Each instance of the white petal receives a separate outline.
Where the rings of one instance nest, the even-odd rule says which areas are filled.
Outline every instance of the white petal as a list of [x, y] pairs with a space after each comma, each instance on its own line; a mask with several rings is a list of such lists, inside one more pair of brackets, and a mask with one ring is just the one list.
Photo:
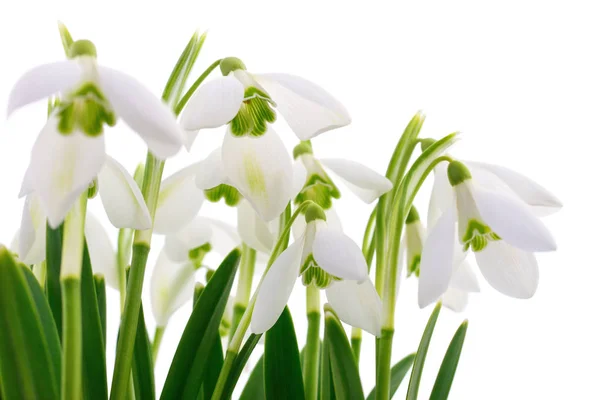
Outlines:
[[442, 295], [442, 304], [446, 307], [456, 312], [462, 312], [466, 308], [468, 301], [468, 293], [451, 287]]
[[291, 158], [283, 143], [275, 131], [270, 126], [266, 133], [259, 137], [246, 136], [242, 137], [234, 137], [229, 130], [225, 136], [222, 151], [222, 159], [226, 175], [232, 183], [252, 205], [265, 221], [269, 221], [279, 216], [284, 210], [291, 198], [293, 189], [292, 185], [293, 175]]
[[24, 175], [22, 183], [18, 197], [20, 198], [24, 196], [26, 196], [33, 192], [34, 188], [33, 178], [31, 174], [31, 168], [28, 166]]
[[516, 248], [503, 241], [488, 242], [484, 250], [475, 253], [477, 262], [484, 277], [490, 285], [500, 292], [506, 295], [517, 298], [529, 298], [533, 296], [537, 288], [539, 276], [537, 262], [533, 254]]
[[342, 159], [320, 159], [321, 164], [336, 174], [348, 187], [353, 193], [366, 203], [371, 203], [385, 193], [392, 189], [392, 184], [390, 180], [367, 167], [359, 163], [353, 161]]
[[148, 229], [152, 227], [152, 222], [149, 211], [143, 198], [141, 191], [137, 184], [123, 166], [110, 156], [106, 156], [106, 161], [98, 176], [99, 193], [105, 210], [110, 221], [115, 227], [119, 228]]
[[183, 143], [183, 134], [172, 111], [159, 99], [155, 96], [144, 86], [134, 78], [119, 71], [110, 68], [98, 66], [98, 71], [103, 91], [118, 116], [123, 119], [128, 126], [139, 134], [144, 140], [148, 139], [147, 143], [151, 151], [159, 158], [164, 158], [174, 155], [179, 149]]
[[357, 244], [349, 237], [344, 234], [340, 231], [329, 227], [325, 227], [317, 230], [312, 249], [315, 260], [320, 267], [325, 271], [337, 277], [344, 279], [353, 280], [361, 282], [368, 278], [368, 270], [367, 265], [361, 250]]
[[89, 212], [86, 214], [85, 233], [90, 259], [94, 274], [102, 274], [108, 286], [119, 291], [119, 281], [116, 260], [116, 254], [109, 237], [106, 231], [99, 221]]
[[200, 189], [210, 189], [224, 183], [229, 183], [224, 170], [221, 155], [222, 151], [221, 146], [209, 154], [209, 156], [197, 164], [196, 186]]
[[202, 218], [211, 226], [212, 234], [210, 241], [213, 250], [224, 256], [226, 255], [236, 247], [240, 245], [241, 240], [235, 228], [228, 224], [218, 220], [209, 218]]
[[434, 168], [434, 180], [427, 217], [427, 225], [428, 229], [431, 229], [442, 215], [443, 211], [450, 207], [453, 201], [453, 195], [452, 188], [448, 180], [447, 173], [446, 163], [441, 163]]
[[343, 322], [366, 331], [378, 337], [381, 335], [381, 331], [383, 307], [381, 300], [371, 281], [368, 279], [359, 285], [356, 281], [343, 280], [334, 282], [326, 290], [327, 299], [337, 315]]
[[556, 244], [552, 235], [542, 222], [521, 202], [515, 200], [501, 193], [497, 193], [491, 192], [474, 187], [472, 193], [478, 209], [485, 223], [505, 241], [510, 244], [525, 251], [535, 252], [536, 251], [552, 251], [556, 250]]
[[157, 205], [154, 221], [154, 231], [159, 234], [166, 234], [175, 233], [192, 220], [198, 214], [204, 199], [204, 194], [203, 190], [198, 188], [195, 182], [199, 167], [201, 163], [197, 163], [189, 166], [172, 175], [162, 182]]
[[164, 251], [170, 259], [176, 262], [186, 262], [189, 258], [189, 251], [195, 249], [203, 244], [210, 243], [213, 231], [211, 224], [204, 218], [197, 217], [179, 231], [175, 234], [167, 235], [165, 239]]
[[480, 290], [476, 275], [471, 266], [470, 263], [465, 260], [455, 265], [455, 266], [450, 283], [450, 288], [454, 288], [464, 292], [479, 292]]
[[305, 238], [301, 238], [288, 247], [275, 261], [266, 274], [262, 283], [258, 289], [258, 293], [251, 321], [251, 331], [255, 334], [260, 334], [265, 332], [273, 326], [281, 314], [285, 307], [290, 296], [296, 280], [299, 275], [302, 252]]
[[224, 76], [207, 82], [201, 85], [194, 94], [187, 104], [181, 115], [181, 126], [187, 131], [194, 131], [206, 128], [216, 128], [226, 124], [232, 120], [240, 110], [244, 97], [244, 86], [233, 76]]
[[39, 198], [34, 194], [28, 195], [25, 201], [22, 215], [21, 226], [19, 230], [18, 249], [19, 257], [23, 263], [30, 265], [39, 263], [45, 260], [46, 240], [46, 219]]
[[531, 179], [525, 176], [507, 168], [491, 164], [476, 162], [468, 162], [467, 164], [470, 168], [474, 167], [485, 170], [495, 175], [501, 180], [518, 196], [526, 203], [542, 212], [544, 211], [548, 214], [558, 211], [562, 206], [561, 201], [546, 189]]
[[306, 182], [307, 171], [302, 161], [296, 159], [293, 163], [293, 181], [292, 198], [295, 198], [298, 194], [303, 188]]
[[352, 121], [345, 107], [336, 99], [324, 89], [305, 79], [290, 74], [257, 74], [253, 77], [263, 86], [277, 105], [277, 111], [282, 114], [288, 124], [300, 140], [308, 140], [324, 132], [347, 125]]
[[269, 228], [268, 224], [264, 222], [252, 207], [248, 201], [242, 200], [237, 207], [237, 219], [238, 232], [243, 242], [255, 250], [265, 253], [269, 253], [274, 244], [274, 238]]
[[425, 240], [420, 266], [420, 271], [418, 293], [419, 306], [422, 308], [438, 300], [443, 293], [447, 290], [452, 276], [456, 229], [456, 210], [454, 206], [450, 206], [442, 215]]
[[93, 179], [97, 176], [105, 160], [105, 152], [104, 135], [90, 137], [76, 131], [65, 136], [57, 131], [57, 119], [53, 116], [49, 120], [38, 137], [32, 150], [30, 169], [33, 188], [39, 196], [50, 225], [55, 228], [60, 224], [79, 195], [88, 188]]
[[81, 75], [81, 69], [74, 61], [60, 61], [52, 63], [41, 65], [30, 70], [23, 75], [15, 84], [11, 91], [8, 101], [7, 116], [9, 116], [16, 110], [26, 105], [39, 100], [45, 99], [56, 93], [69, 89], [79, 82]]
[[150, 295], [153, 313], [158, 326], [166, 326], [169, 319], [180, 307], [193, 297], [195, 279], [195, 271], [193, 267], [190, 263], [173, 263], [163, 250], [159, 255], [151, 277], [150, 290]]

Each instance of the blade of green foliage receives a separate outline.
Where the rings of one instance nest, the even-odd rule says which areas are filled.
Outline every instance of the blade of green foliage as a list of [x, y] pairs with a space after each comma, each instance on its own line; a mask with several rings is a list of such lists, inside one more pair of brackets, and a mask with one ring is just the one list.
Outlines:
[[81, 294], [83, 345], [82, 349], [83, 355], [83, 385], [84, 399], [97, 400], [106, 399], [108, 395], [104, 338], [95, 287], [91, 263], [87, 244], [85, 244], [83, 258], [81, 276]]
[[329, 358], [332, 378], [334, 386], [336, 398], [343, 399], [364, 399], [364, 393], [361, 384], [359, 372], [350, 343], [342, 326], [339, 320], [331, 310], [325, 310], [325, 338], [329, 351]]
[[51, 351], [44, 335], [45, 331], [23, 268], [17, 264], [8, 250], [0, 245], [0, 373], [3, 396], [8, 399], [59, 399], [59, 384], [58, 375], [55, 370], [56, 362], [52, 360]]
[[106, 289], [105, 280], [102, 275], [94, 275], [94, 283], [96, 295], [98, 306], [98, 311], [102, 328], [103, 337], [104, 341], [104, 345], [106, 348]]
[[433, 388], [431, 393], [430, 400], [444, 400], [448, 398], [460, 357], [468, 326], [468, 321], [465, 320], [458, 328], [450, 343], [441, 365]]
[[441, 307], [441, 303], [438, 303], [435, 307], [424, 330], [416, 355], [409, 383], [407, 395], [407, 400], [416, 400], [418, 394], [419, 386], [428, 349]]
[[210, 367], [206, 371], [204, 375], [204, 379], [202, 387], [205, 399], [211, 399], [213, 393], [224, 361], [222, 344], [221, 339], [218, 334], [209, 356], [209, 363]]
[[[402, 382], [404, 378], [412, 366], [415, 358], [416, 353], [413, 353], [408, 355], [401, 360], [392, 367], [391, 372], [390, 395], [390, 399], [392, 398]], [[375, 387], [370, 393], [367, 398], [367, 400], [375, 400]]]
[[319, 386], [319, 400], [336, 400], [334, 386], [332, 378], [330, 362], [329, 349], [328, 340], [323, 340], [321, 347], [320, 363]]
[[47, 301], [46, 297], [41, 288], [38, 281], [27, 266], [21, 265], [37, 310], [43, 330], [43, 336], [46, 342], [50, 354], [50, 358], [53, 365], [53, 376], [55, 376], [57, 387], [60, 387], [61, 364], [62, 356], [60, 341], [53, 317]]
[[184, 391], [188, 376], [192, 376], [198, 379], [202, 379], [208, 362], [208, 355], [215, 339], [218, 335], [218, 330], [238, 267], [241, 254], [240, 249], [234, 249], [224, 260], [215, 272], [202, 292], [183, 333], [170, 368], [161, 396], [162, 400], [175, 399], [180, 399]]
[[228, 380], [223, 391], [222, 399], [227, 399], [231, 397], [234, 390], [245, 365], [254, 349], [259, 342], [263, 334], [256, 335], [251, 333], [244, 345], [234, 361], [234, 364], [229, 374]]
[[302, 373], [300, 361], [300, 357], [293, 322], [289, 309], [286, 307], [273, 327], [267, 331], [265, 336], [264, 367], [265, 391], [266, 399], [278, 400], [279, 399], [304, 399], [304, 390]]
[[49, 305], [52, 312], [59, 336], [62, 342], [62, 304], [61, 297], [60, 270], [62, 254], [62, 224], [57, 229], [53, 229], [47, 224], [46, 233], [46, 265], [47, 269], [46, 284], [46, 293]]
[[241, 395], [239, 400], [261, 400], [265, 399], [264, 380], [264, 356], [261, 356], [250, 375], [248, 380]]
[[136, 399], [155, 399], [155, 389], [153, 363], [151, 345], [147, 331], [144, 316], [143, 307], [140, 307], [140, 311], [134, 347], [134, 355], [132, 367], [132, 374]]

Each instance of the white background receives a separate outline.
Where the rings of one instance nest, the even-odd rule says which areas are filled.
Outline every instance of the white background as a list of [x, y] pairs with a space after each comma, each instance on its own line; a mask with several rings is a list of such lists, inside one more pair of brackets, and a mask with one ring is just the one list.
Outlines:
[[[348, 127], [327, 133], [313, 141], [317, 155], [352, 158], [383, 173], [397, 139], [413, 113], [422, 108], [428, 116], [421, 135], [437, 138], [459, 129], [464, 137], [452, 152], [456, 156], [502, 164], [530, 176], [554, 192], [566, 204], [561, 212], [544, 220], [556, 236], [559, 247], [557, 253], [540, 255], [540, 288], [533, 299], [525, 301], [503, 297], [482, 281], [482, 293], [474, 296], [464, 314], [442, 311], [427, 361], [421, 396], [427, 398], [446, 346], [459, 323], [466, 318], [471, 322], [451, 397], [455, 399], [588, 399], [600, 397], [597, 381], [599, 370], [598, 285], [600, 274], [598, 255], [598, 170], [596, 145], [600, 134], [600, 27], [596, 2], [574, 1], [412, 1], [398, 2], [300, 1], [127, 2], [106, 0], [90, 2], [4, 1], [0, 7], [0, 109], [5, 109], [9, 88], [24, 71], [39, 64], [64, 58], [55, 20], [65, 21], [75, 39], [88, 37], [97, 45], [100, 63], [129, 72], [159, 94], [179, 53], [195, 29], [210, 30], [194, 76], [217, 58], [233, 55], [242, 58], [252, 72], [290, 72], [311, 79], [337, 96], [349, 108], [354, 122]], [[0, 242], [8, 244], [19, 225], [22, 204], [17, 195], [33, 142], [45, 119], [45, 104], [41, 103], [19, 112], [8, 122], [0, 118]], [[402, 282], [393, 355], [394, 362], [415, 349], [431, 309], [417, 309], [415, 280]], [[143, 142], [121, 124], [106, 133], [109, 153], [131, 170], [145, 157]], [[359, 241], [370, 209], [344, 190], [342, 201], [337, 203], [346, 232]], [[189, 304], [176, 314], [168, 329], [157, 370], [157, 386], [162, 386], [173, 351], [190, 309]], [[183, 151], [166, 165], [166, 175], [207, 154], [222, 140], [222, 130], [201, 133], [190, 156]], [[369, 392], [374, 383], [373, 340], [364, 340], [363, 388]], [[295, 322], [301, 333], [305, 324], [303, 292], [299, 284], [292, 300]], [[110, 292], [109, 349], [113, 348], [118, 318], [117, 292]], [[203, 207], [202, 214], [217, 213], [233, 223], [233, 213], [221, 204]], [[283, 121], [276, 128], [291, 149], [296, 140]], [[106, 221], [98, 199], [89, 207]], [[153, 254], [160, 248], [161, 238], [156, 238]], [[109, 351], [108, 361], [111, 366], [115, 355]], [[419, 201], [427, 199], [428, 186]], [[403, 398], [406, 382], [397, 397]]]

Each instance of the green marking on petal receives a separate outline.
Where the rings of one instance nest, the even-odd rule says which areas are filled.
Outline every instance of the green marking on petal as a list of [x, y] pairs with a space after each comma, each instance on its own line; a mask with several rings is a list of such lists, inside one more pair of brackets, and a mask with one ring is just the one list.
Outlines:
[[335, 281], [341, 281], [341, 278], [336, 277], [326, 272], [321, 268], [314, 265], [310, 265], [302, 274], [302, 279], [303, 285], [308, 286], [313, 284], [320, 289], [324, 289], [328, 287]]
[[262, 170], [255, 157], [251, 154], [244, 154], [243, 163], [246, 181], [248, 184], [250, 192], [254, 195], [265, 196], [267, 195], [265, 178]]
[[221, 184], [213, 188], [204, 191], [206, 197], [208, 201], [217, 203], [222, 197], [228, 206], [236, 206], [241, 200], [243, 198], [241, 194], [237, 189], [232, 186], [224, 184]]
[[65, 101], [61, 102], [61, 107], [57, 114], [59, 120], [58, 125], [58, 131], [63, 134], [69, 134], [76, 130], [78, 130], [89, 136], [94, 137], [103, 133], [103, 128], [104, 124], [114, 126], [116, 122], [116, 117], [104, 95], [93, 82], [85, 82], [66, 97]]
[[212, 250], [212, 247], [210, 243], [206, 243], [202, 245], [189, 251], [188, 255], [189, 259], [194, 265], [196, 269], [200, 268], [202, 262], [206, 254]]
[[294, 201], [297, 205], [301, 204], [305, 201], [310, 200], [314, 202], [326, 210], [332, 207], [332, 198], [339, 199], [340, 197], [340, 193], [337, 187], [333, 183], [327, 174], [323, 172], [324, 176], [315, 174], [309, 176], [303, 188], [297, 196]]
[[409, 260], [408, 267], [408, 275], [406, 276], [410, 277], [413, 273], [417, 277], [421, 276], [420, 275], [420, 269], [421, 255], [416, 255], [411, 259], [413, 260]]
[[273, 108], [274, 104], [268, 95], [255, 87], [250, 87], [246, 89], [244, 97], [245, 99], [238, 113], [231, 122], [231, 131], [233, 135], [239, 137], [249, 135], [260, 137], [266, 132], [269, 123], [275, 122], [276, 118], [276, 114]]
[[486, 247], [488, 242], [501, 240], [500, 236], [493, 232], [489, 226], [477, 220], [472, 219], [468, 221], [467, 230], [461, 241], [464, 243], [463, 250], [466, 251], [470, 248], [475, 252], [482, 251]]

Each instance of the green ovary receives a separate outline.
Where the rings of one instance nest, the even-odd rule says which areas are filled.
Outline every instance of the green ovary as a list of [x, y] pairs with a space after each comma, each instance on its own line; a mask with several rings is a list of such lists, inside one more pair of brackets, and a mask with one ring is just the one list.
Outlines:
[[462, 239], [464, 245], [462, 250], [467, 251], [470, 247], [474, 252], [478, 252], [484, 250], [489, 241], [496, 241], [501, 240], [500, 236], [493, 232], [490, 227], [479, 221], [473, 219], [468, 221], [467, 231]]
[[301, 204], [305, 201], [309, 200], [313, 201], [326, 210], [332, 207], [332, 198], [339, 199], [340, 197], [340, 192], [327, 175], [325, 178], [319, 175], [313, 174], [308, 179], [303, 188], [297, 196], [294, 201], [297, 205]]

